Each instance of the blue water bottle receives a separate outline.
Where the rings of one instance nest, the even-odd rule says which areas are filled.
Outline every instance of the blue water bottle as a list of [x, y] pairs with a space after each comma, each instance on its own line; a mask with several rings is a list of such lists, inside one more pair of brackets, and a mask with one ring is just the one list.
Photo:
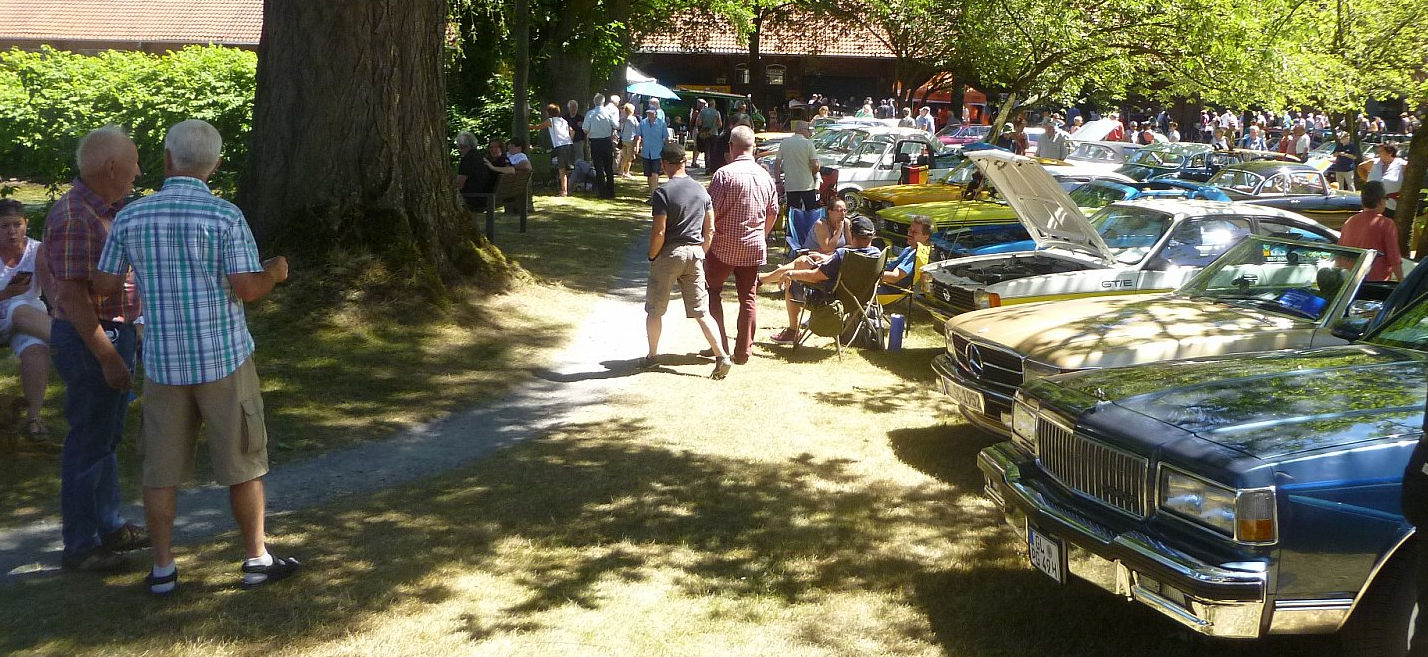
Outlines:
[[905, 330], [905, 316], [901, 314], [889, 314], [888, 350], [893, 352], [900, 351], [902, 344], [903, 335]]

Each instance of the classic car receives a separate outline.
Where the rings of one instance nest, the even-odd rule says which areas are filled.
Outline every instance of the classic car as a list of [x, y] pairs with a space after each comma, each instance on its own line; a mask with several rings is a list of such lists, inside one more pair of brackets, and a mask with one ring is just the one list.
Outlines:
[[[1229, 201], [1228, 197], [1215, 187], [1186, 181], [1170, 180], [1142, 182], [1124, 182], [1113, 178], [1092, 180], [1074, 187], [1068, 194], [1083, 211], [1093, 211], [1115, 202], [1139, 198], [1194, 199]], [[937, 261], [953, 257], [1034, 250], [1037, 246], [1021, 223], [1006, 224], [1003, 234], [1013, 235], [1007, 239], [1001, 239], [984, 225], [967, 228], [956, 227], [938, 232], [931, 239], [932, 253], [930, 261]], [[1052, 173], [1064, 189], [1069, 184], [1061, 175]], [[910, 205], [909, 210], [918, 208]]]
[[[1019, 225], [1014, 210], [1004, 201], [997, 199], [993, 188], [988, 185], [988, 190], [974, 200], [955, 200], [928, 202], [884, 208], [868, 214], [883, 237], [899, 245], [905, 240], [907, 229], [915, 216], [926, 216], [932, 220], [934, 231], [942, 231], [961, 227], [991, 224]], [[1134, 183], [1120, 174], [1108, 173], [1097, 175], [1051, 174], [1064, 190], [1074, 190], [1090, 182], [1103, 181], [1122, 183]], [[1089, 190], [1074, 200], [1078, 203], [1088, 203], [1087, 208], [1097, 209], [1111, 202], [1108, 197], [1119, 192], [1109, 189]]]
[[947, 162], [956, 162], [947, 173], [929, 177], [928, 182], [919, 184], [886, 185], [866, 190], [861, 196], [861, 204], [857, 207], [849, 206], [850, 212], [860, 213], [875, 220], [879, 210], [890, 207], [940, 201], [961, 200], [965, 188], [977, 171], [975, 165], [964, 155], [980, 150], [999, 149], [989, 144], [975, 143], [965, 147], [956, 153], [947, 156]]
[[1341, 227], [1352, 215], [1363, 210], [1359, 193], [1333, 189], [1322, 172], [1308, 164], [1268, 161], [1253, 161], [1227, 166], [1210, 179], [1207, 184], [1218, 187], [1235, 200], [1291, 210], [1335, 228]]
[[949, 146], [969, 144], [983, 140], [990, 131], [990, 125], [972, 124], [956, 124], [945, 126], [936, 133], [936, 137], [944, 144]]
[[1179, 286], [1240, 238], [1251, 233], [1337, 240], [1335, 232], [1288, 211], [1247, 204], [1197, 200], [1144, 199], [1111, 203], [1089, 220], [1065, 191], [1035, 160], [998, 151], [987, 151], [969, 155], [1008, 202], [1037, 245], [1036, 251], [963, 257], [934, 262], [923, 268], [926, 293], [919, 298], [920, 305], [940, 320], [974, 309], [1072, 297], [1167, 291]]
[[1010, 431], [1012, 395], [1024, 381], [1064, 372], [1115, 367], [1165, 360], [1266, 350], [1344, 344], [1334, 325], [1352, 312], [1367, 319], [1377, 311], [1393, 289], [1393, 283], [1363, 283], [1375, 253], [1321, 242], [1307, 242], [1252, 236], [1242, 240], [1172, 293], [1088, 298], [982, 310], [953, 317], [945, 325], [947, 352], [936, 357], [932, 366], [942, 380], [942, 387], [971, 422], [1002, 435]]
[[1119, 167], [1125, 164], [1130, 155], [1143, 147], [1129, 142], [1111, 141], [1081, 141], [1073, 139], [1074, 146], [1065, 161], [1066, 168], [1079, 172], [1093, 172], [1100, 173], [1113, 172]]
[[1287, 156], [1278, 152], [1241, 149], [1215, 150], [1209, 144], [1176, 142], [1172, 143], [1158, 143], [1143, 147], [1128, 156], [1126, 163], [1115, 170], [1138, 180], [1167, 177], [1200, 182], [1204, 182], [1225, 166], [1241, 162], [1267, 159], [1284, 160]]
[[986, 494], [999, 506], [1011, 527], [1023, 537], [1032, 566], [1061, 584], [1073, 576], [1149, 608], [1194, 631], [1214, 637], [1254, 638], [1280, 634], [1336, 634], [1344, 653], [1364, 657], [1405, 656], [1416, 599], [1414, 566], [1421, 543], [1403, 517], [1401, 501], [1405, 465], [1422, 433], [1428, 351], [1428, 299], [1420, 298], [1362, 341], [1347, 345], [1214, 357], [1067, 374], [1029, 381], [1018, 391], [1012, 412], [1013, 439], [983, 449], [977, 456]]
[[865, 190], [899, 183], [903, 166], [917, 164], [928, 167], [930, 176], [941, 177], [962, 160], [962, 156], [954, 150], [947, 148], [924, 131], [908, 128], [871, 128], [867, 137], [831, 166], [837, 171], [836, 193], [845, 200], [849, 208], [861, 207]]

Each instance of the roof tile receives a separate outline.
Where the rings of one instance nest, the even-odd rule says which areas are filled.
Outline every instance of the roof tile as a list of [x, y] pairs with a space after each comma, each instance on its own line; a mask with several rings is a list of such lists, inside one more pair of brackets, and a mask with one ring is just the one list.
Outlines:
[[0, 24], [0, 39], [47, 41], [118, 41], [196, 43], [218, 43], [234, 45], [257, 45], [261, 34], [263, 9], [261, 0], [0, 0], [0, 16], [6, 17]]

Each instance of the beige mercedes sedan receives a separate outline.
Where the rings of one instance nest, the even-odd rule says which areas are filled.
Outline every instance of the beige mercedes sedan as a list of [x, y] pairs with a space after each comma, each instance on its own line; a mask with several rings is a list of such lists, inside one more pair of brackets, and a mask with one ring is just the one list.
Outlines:
[[1348, 340], [1333, 334], [1336, 321], [1351, 315], [1373, 314], [1392, 289], [1393, 283], [1364, 283], [1375, 252], [1327, 244], [1250, 235], [1235, 245], [1174, 292], [1148, 295], [1094, 297], [984, 309], [956, 316], [945, 322], [947, 350], [932, 361], [941, 388], [973, 423], [999, 434], [1008, 435], [1013, 395], [1024, 381], [1067, 372], [1214, 355], [1343, 344]]

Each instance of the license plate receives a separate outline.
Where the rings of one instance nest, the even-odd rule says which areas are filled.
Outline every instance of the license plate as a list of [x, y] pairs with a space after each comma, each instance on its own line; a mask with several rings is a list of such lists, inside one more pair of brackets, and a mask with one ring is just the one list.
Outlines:
[[1028, 527], [1028, 555], [1033, 566], [1059, 583], [1065, 583], [1065, 564], [1063, 544], [1059, 539], [1037, 532], [1034, 528]]
[[941, 377], [942, 391], [947, 395], [951, 397], [960, 405], [971, 409], [979, 413], [984, 413], [985, 409], [983, 395], [979, 392], [961, 385], [945, 377]]

